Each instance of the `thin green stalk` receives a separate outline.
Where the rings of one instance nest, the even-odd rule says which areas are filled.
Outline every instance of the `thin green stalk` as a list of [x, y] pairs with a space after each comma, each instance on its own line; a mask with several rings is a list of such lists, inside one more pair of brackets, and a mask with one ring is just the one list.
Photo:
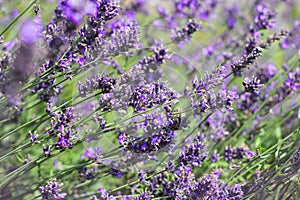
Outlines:
[[0, 34], [1, 37], [11, 26], [13, 26], [28, 10], [39, 0], [35, 0], [33, 1], [19, 14], [14, 20], [10, 22]]

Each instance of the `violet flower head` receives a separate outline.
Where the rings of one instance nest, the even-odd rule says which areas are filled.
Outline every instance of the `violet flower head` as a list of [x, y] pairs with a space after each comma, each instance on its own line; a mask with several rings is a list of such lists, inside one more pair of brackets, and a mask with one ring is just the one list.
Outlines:
[[256, 15], [254, 19], [254, 22], [257, 28], [257, 30], [260, 30], [264, 29], [273, 28], [275, 24], [275, 20], [274, 19], [276, 15], [276, 13], [275, 12], [270, 10], [264, 3], [260, 3], [262, 4], [257, 5], [256, 10]]
[[37, 139], [38, 137], [38, 133], [37, 135], [36, 131], [33, 133], [29, 132], [30, 134], [30, 141], [35, 144], [37, 144], [41, 142]]
[[40, 24], [35, 20], [26, 20], [22, 25], [20, 31], [20, 38], [23, 43], [28, 44], [32, 44], [36, 43], [41, 35], [41, 31], [42, 29]]
[[[237, 93], [229, 90], [223, 84], [225, 75], [224, 74], [225, 67], [221, 66], [211, 72], [206, 74], [204, 78], [200, 80], [196, 77], [192, 82], [193, 91], [186, 91], [187, 95], [192, 99], [191, 105], [194, 110], [194, 115], [201, 115], [209, 111], [222, 110], [226, 109], [230, 111], [233, 111], [232, 105], [234, 100], [235, 102], [238, 98]], [[218, 86], [222, 86], [222, 88], [217, 93], [213, 90]]]
[[[102, 188], [98, 188], [98, 191], [100, 195], [100, 199], [98, 200], [116, 200], [116, 198], [112, 195], [110, 195], [106, 189]], [[96, 199], [98, 199], [97, 197]]]
[[276, 102], [282, 101], [284, 99], [288, 96], [294, 94], [300, 89], [300, 67], [297, 67], [295, 70], [288, 72], [287, 76], [287, 80], [277, 89], [275, 97], [276, 99], [275, 103]]
[[115, 84], [116, 84], [116, 80], [112, 78], [106, 77], [100, 75], [96, 75], [91, 79], [86, 79], [86, 84], [84, 84], [84, 85], [79, 82], [78, 83], [78, 89], [81, 96], [82, 97], [84, 97], [93, 92], [97, 90], [101, 90], [102, 93], [109, 93], [113, 89]]
[[232, 65], [231, 63], [232, 72], [237, 76], [240, 75], [242, 70], [246, 68], [250, 65], [254, 63], [254, 61], [258, 59], [262, 54], [263, 49], [259, 47], [255, 47], [252, 51], [251, 53], [247, 53], [243, 55], [240, 59], [234, 61]]
[[128, 21], [119, 20], [112, 28], [111, 32], [108, 32], [109, 36], [104, 38], [103, 36], [104, 32], [101, 34], [102, 29], [97, 27], [93, 28], [89, 27], [82, 29], [80, 34], [84, 36], [89, 36], [80, 43], [78, 47], [84, 56], [86, 61], [95, 59], [99, 59], [104, 63], [110, 61], [110, 57], [115, 57], [119, 55], [131, 55], [135, 51], [141, 47], [140, 38], [140, 29], [139, 25], [136, 21], [132, 21], [128, 20]]
[[285, 81], [284, 85], [288, 88], [293, 91], [296, 91], [300, 89], [300, 67], [297, 67], [293, 72], [289, 72], [287, 75], [288, 78], [287, 81]]
[[76, 137], [74, 133], [75, 133], [75, 127], [74, 129], [73, 124], [78, 116], [75, 113], [74, 107], [68, 107], [64, 106], [60, 111], [54, 112], [51, 111], [51, 105], [49, 105], [47, 111], [49, 112], [48, 114], [52, 117], [51, 122], [51, 128], [46, 132], [53, 137], [55, 149], [60, 149], [67, 148], [72, 149], [73, 147], [73, 142], [75, 141]]
[[200, 135], [195, 137], [193, 143], [185, 147], [184, 151], [180, 154], [179, 159], [180, 162], [184, 165], [190, 165], [200, 167], [204, 160], [207, 158], [208, 154], [206, 150], [206, 144], [204, 141], [204, 137]]
[[165, 82], [154, 82], [154, 83], [144, 84], [139, 85], [133, 92], [131, 97], [130, 98], [129, 103], [130, 101], [129, 105], [133, 107], [136, 112], [144, 111], [147, 108], [152, 108], [153, 106], [165, 104], [163, 103], [167, 102], [177, 98], [176, 93], [174, 90], [168, 88]]
[[111, 36], [112, 41], [110, 42], [115, 46], [116, 46], [120, 54], [124, 54], [126, 55], [130, 48], [131, 49], [139, 49], [141, 48], [140, 37], [140, 28], [138, 22], [133, 20], [127, 21], [119, 21], [116, 25], [116, 26], [113, 30]]
[[174, 30], [172, 30], [171, 38], [174, 42], [178, 43], [182, 41], [186, 41], [187, 42], [191, 39], [191, 35], [196, 32], [196, 31], [200, 29], [201, 25], [195, 21], [191, 19], [190, 19], [180, 31], [180, 29]]
[[299, 168], [300, 166], [300, 149], [298, 149], [295, 153], [290, 161], [293, 165], [295, 168]]
[[40, 189], [40, 191], [42, 195], [42, 199], [49, 200], [59, 200], [66, 199], [64, 198], [68, 195], [65, 193], [61, 193], [61, 188], [63, 185], [63, 183], [60, 183], [60, 184], [55, 180], [54, 180], [47, 182], [48, 183], [44, 186], [41, 186]]
[[104, 20], [104, 22], [112, 19], [118, 15], [121, 9], [120, 4], [120, 0], [96, 0], [96, 2], [98, 9], [97, 17], [96, 18], [100, 20]]
[[85, 15], [91, 15], [96, 16], [97, 10], [96, 4], [95, 3], [91, 1], [77, 0], [67, 0], [64, 9], [63, 7], [63, 11], [66, 16], [66, 18], [70, 20], [76, 26], [80, 24], [82, 20]]
[[170, 185], [170, 188], [167, 189], [170, 191], [167, 191], [169, 196], [174, 197], [170, 199], [188, 199], [188, 198], [191, 194], [192, 191], [195, 186], [196, 183], [194, 175], [192, 171], [192, 166], [186, 166], [181, 164], [176, 168], [174, 173], [175, 177], [175, 178]]
[[85, 153], [81, 155], [81, 157], [83, 160], [85, 156], [88, 159], [94, 159], [99, 161], [101, 159], [102, 155], [102, 149], [99, 147], [89, 147], [83, 152]]
[[215, 192], [217, 192], [220, 190], [220, 186], [221, 184], [218, 179], [218, 177], [213, 175], [208, 175], [206, 174], [197, 180], [195, 188], [193, 191], [193, 192], [190, 197], [193, 198], [198, 199], [196, 198], [205, 199], [209, 197], [213, 197]]
[[121, 171], [117, 169], [113, 168], [111, 168], [110, 171], [111, 175], [118, 178], [119, 179], [125, 174]]
[[51, 153], [51, 145], [43, 145], [43, 150], [45, 158], [46, 157], [51, 157], [52, 156]]
[[212, 11], [214, 11], [214, 10], [217, 5], [218, 0], [208, 0], [204, 1], [192, 0], [176, 0], [174, 4], [176, 11], [174, 15], [177, 17], [188, 16], [195, 18], [200, 18], [204, 20], [207, 20]]
[[228, 187], [228, 186], [225, 188], [227, 192], [226, 191], [227, 195], [226, 193], [226, 199], [238, 200], [242, 200], [244, 195], [244, 193], [240, 184], [235, 184], [233, 185]]
[[211, 161], [214, 163], [218, 161], [219, 159], [217, 152], [217, 150], [216, 150], [212, 153], [211, 157]]
[[235, 159], [241, 159], [246, 158], [250, 159], [256, 154], [253, 152], [249, 151], [247, 147], [240, 146], [236, 148], [232, 148], [227, 146], [226, 147], [224, 151], [224, 157], [227, 162], [231, 162]]
[[261, 84], [259, 79], [258, 78], [253, 76], [251, 79], [247, 77], [244, 79], [243, 83], [242, 83], [245, 89], [245, 92], [251, 93], [257, 95], [259, 95], [259, 89], [264, 85], [262, 84]]

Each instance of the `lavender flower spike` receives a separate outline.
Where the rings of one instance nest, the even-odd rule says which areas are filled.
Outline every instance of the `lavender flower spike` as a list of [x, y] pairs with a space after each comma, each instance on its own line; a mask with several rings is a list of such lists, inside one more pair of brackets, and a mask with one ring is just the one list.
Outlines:
[[59, 193], [61, 192], [61, 188], [63, 185], [63, 183], [60, 183], [60, 184], [55, 180], [54, 180], [47, 182], [48, 183], [44, 186], [41, 186], [40, 189], [40, 191], [42, 195], [42, 199], [49, 200], [59, 200], [66, 199], [64, 198], [68, 195], [65, 193]]

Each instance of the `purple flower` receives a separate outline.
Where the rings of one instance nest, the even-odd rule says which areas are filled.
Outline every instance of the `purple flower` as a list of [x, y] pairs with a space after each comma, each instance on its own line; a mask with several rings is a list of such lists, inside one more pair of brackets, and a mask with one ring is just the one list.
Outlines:
[[[100, 199], [98, 200], [116, 200], [116, 198], [112, 195], [109, 194], [106, 189], [102, 188], [98, 188], [98, 191], [100, 195]], [[97, 197], [96, 198], [97, 200]]]
[[171, 35], [171, 39], [175, 42], [178, 43], [182, 41], [186, 41], [187, 42], [191, 39], [191, 35], [195, 32], [201, 27], [199, 23], [198, 23], [193, 20], [189, 20], [189, 22], [185, 24], [185, 25], [181, 30], [179, 29], [173, 30]]
[[91, 15], [96, 16], [97, 10], [96, 4], [91, 1], [86, 2], [83, 0], [67, 0], [66, 5], [64, 8], [64, 13], [68, 19], [74, 23], [74, 25], [79, 25], [85, 15]]
[[125, 174], [121, 171], [117, 169], [113, 168], [111, 168], [110, 171], [111, 175], [118, 178], [119, 179]]
[[211, 161], [214, 163], [218, 161], [219, 160], [216, 149], [212, 154], [211, 157]]
[[234, 61], [233, 64], [231, 64], [232, 71], [236, 76], [241, 74], [241, 71], [246, 68], [250, 65], [254, 63], [254, 61], [258, 59], [262, 54], [263, 49], [259, 47], [255, 47], [252, 51], [251, 53], [247, 53], [243, 55], [240, 59]]
[[242, 189], [240, 184], [235, 184], [229, 187], [228, 186], [224, 189], [228, 191], [227, 192], [226, 199], [235, 200], [239, 200], [243, 199], [244, 193]]
[[247, 147], [240, 146], [236, 148], [232, 148], [227, 146], [226, 147], [224, 151], [224, 157], [227, 162], [230, 162], [234, 160], [235, 159], [239, 159], [246, 158], [250, 159], [256, 154], [253, 152], [249, 151]]
[[300, 149], [298, 149], [294, 154], [291, 160], [290, 161], [293, 165], [295, 168], [296, 169], [300, 167]]
[[204, 137], [200, 135], [195, 137], [193, 142], [189, 145], [185, 147], [184, 146], [184, 151], [180, 154], [179, 159], [180, 162], [184, 165], [190, 165], [200, 167], [204, 160], [207, 158], [208, 154], [206, 150], [206, 144], [204, 141]]
[[51, 146], [49, 145], [43, 145], [43, 150], [45, 158], [46, 157], [51, 157], [52, 156], [51, 153]]
[[32, 44], [36, 43], [41, 35], [41, 30], [42, 30], [40, 25], [39, 22], [31, 20], [27, 20], [25, 21], [24, 21], [21, 27], [20, 32], [20, 37], [21, 41], [27, 44]]
[[253, 76], [251, 79], [247, 77], [244, 79], [243, 83], [242, 83], [245, 89], [245, 91], [256, 95], [259, 95], [259, 89], [263, 86], [260, 82], [260, 80], [256, 77]]
[[100, 160], [100, 159], [102, 155], [102, 149], [99, 147], [88, 147], [85, 151], [83, 155], [81, 155], [82, 160], [85, 156], [88, 159], [95, 159]]
[[151, 199], [152, 196], [147, 192], [145, 192], [141, 194], [140, 193], [139, 197], [132, 198], [134, 199], [132, 200], [151, 200], [152, 198]]
[[78, 82], [78, 89], [81, 96], [84, 97], [93, 92], [97, 90], [101, 90], [103, 94], [104, 93], [110, 93], [116, 83], [116, 80], [112, 78], [106, 77], [99, 75], [97, 75], [93, 77], [95, 78], [90, 79], [86, 79], [86, 84], [84, 85], [80, 83], [82, 82]]
[[268, 7], [263, 3], [259, 4], [258, 4], [256, 8], [256, 15], [254, 19], [254, 22], [257, 28], [257, 30], [272, 28], [273, 28], [275, 24], [275, 20], [274, 19], [276, 15], [277, 14], [273, 11], [270, 11]]
[[40, 191], [42, 195], [42, 199], [49, 200], [57, 200], [66, 199], [64, 198], [68, 195], [65, 193], [59, 193], [61, 192], [61, 188], [63, 185], [63, 183], [60, 183], [60, 184], [55, 180], [54, 180], [47, 182], [48, 183], [44, 186], [41, 186], [40, 189]]
[[172, 90], [167, 87], [166, 83], [162, 82], [153, 82], [155, 83], [143, 84], [139, 85], [133, 92], [133, 93], [129, 100], [129, 105], [133, 107], [136, 112], [143, 111], [147, 108], [151, 108], [155, 106], [164, 104], [164, 103], [176, 98], [176, 91]]
[[[193, 91], [186, 90], [186, 95], [190, 97], [192, 101], [191, 104], [195, 115], [201, 115], [209, 111], [222, 110], [226, 109], [233, 112], [232, 103], [238, 99], [237, 93], [232, 91], [228, 90], [223, 83], [225, 78], [224, 72], [225, 68], [223, 66], [219, 66], [218, 68], [212, 71], [212, 73], [207, 73], [203, 79], [199, 80], [196, 76], [192, 82]], [[216, 93], [214, 89], [215, 87], [222, 85], [221, 89]]]
[[29, 132], [30, 134], [30, 141], [35, 144], [37, 144], [41, 142], [37, 139], [38, 137], [38, 133], [37, 135], [36, 131], [33, 133]]

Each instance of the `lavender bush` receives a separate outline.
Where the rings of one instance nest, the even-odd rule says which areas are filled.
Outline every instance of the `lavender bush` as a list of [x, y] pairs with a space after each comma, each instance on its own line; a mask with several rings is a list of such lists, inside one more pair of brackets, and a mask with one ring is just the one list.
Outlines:
[[156, 1], [134, 0], [130, 1], [108, 0], [35, 0], [31, 2], [15, 0], [9, 1], [0, 0], [0, 149], [0, 199], [45, 199], [142, 200], [155, 199], [194, 200], [287, 199], [300, 199], [299, 169], [300, 165], [300, 4], [297, 0], [268, 0], [244, 1], [190, 0]]

